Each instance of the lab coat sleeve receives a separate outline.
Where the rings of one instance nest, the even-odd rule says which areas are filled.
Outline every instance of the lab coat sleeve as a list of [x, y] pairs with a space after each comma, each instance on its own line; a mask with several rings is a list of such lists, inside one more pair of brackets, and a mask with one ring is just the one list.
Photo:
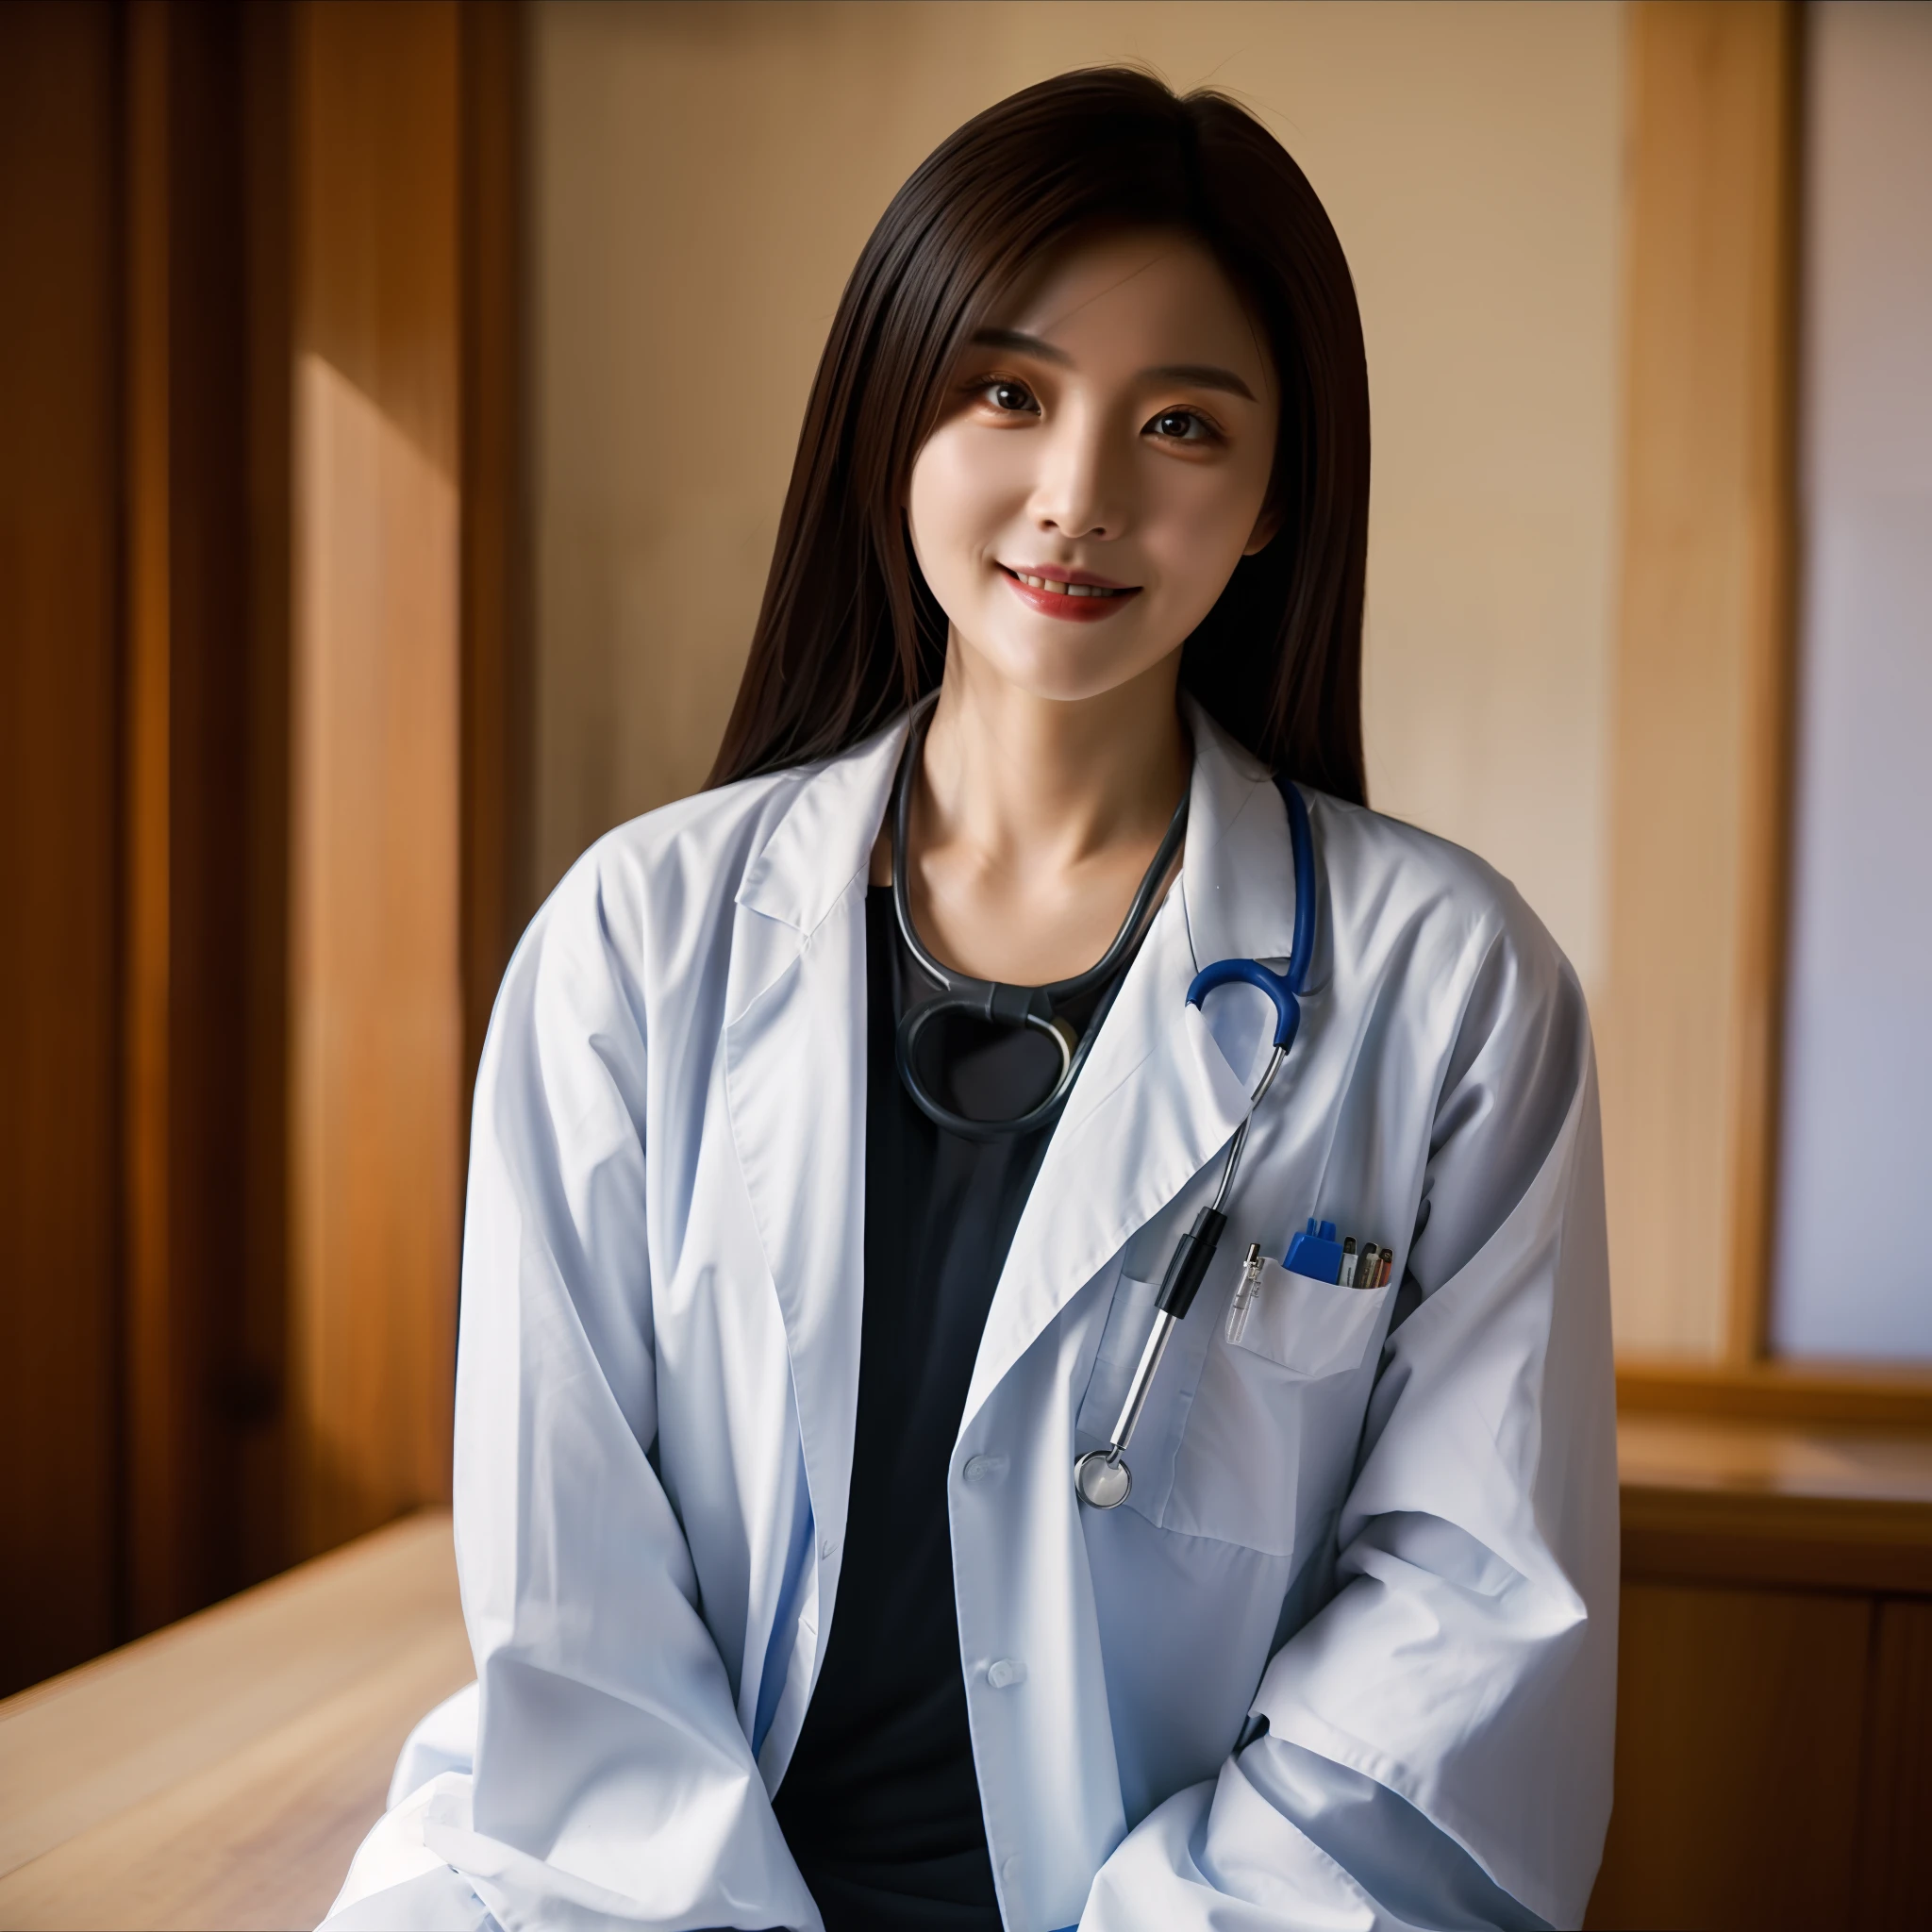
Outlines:
[[[652, 1462], [657, 1407], [643, 1140], [649, 1067], [636, 931], [646, 895], [593, 850], [558, 889], [517, 950], [499, 997], [478, 1074], [471, 1149], [458, 1354], [455, 1479], [456, 1539], [465, 1613], [479, 1673], [480, 1707], [474, 1773], [445, 1773], [384, 1822], [420, 1848], [397, 1862], [396, 1923], [475, 1925], [477, 1898], [506, 1932], [582, 1927], [820, 1927], [820, 1918], [788, 1852], [736, 1711], [724, 1666], [699, 1609], [697, 1579], [682, 1530]], [[386, 1901], [345, 1894], [339, 1923], [381, 1924]], [[441, 1891], [429, 1902], [422, 1866], [441, 1860]]]
[[1218, 1778], [1177, 1792], [1132, 1829], [1095, 1879], [1081, 1932], [1174, 1932], [1174, 1928], [1526, 1926], [1580, 1924], [1598, 1862], [1610, 1803], [1618, 1548], [1612, 1369], [1598, 1102], [1587, 1016], [1574, 974], [1518, 901], [1480, 958], [1443, 1075], [1403, 1294], [1371, 1403], [1356, 1475], [1337, 1524], [1337, 1592], [1270, 1660], [1253, 1705], [1268, 1732], [1224, 1764]]

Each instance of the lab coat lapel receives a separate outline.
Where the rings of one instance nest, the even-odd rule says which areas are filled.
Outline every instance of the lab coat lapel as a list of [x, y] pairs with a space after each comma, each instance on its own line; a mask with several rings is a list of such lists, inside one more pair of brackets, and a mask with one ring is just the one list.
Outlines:
[[864, 901], [868, 864], [903, 741], [903, 723], [806, 778], [743, 879], [737, 897], [724, 1036], [725, 1074], [732, 1137], [784, 1322], [806, 1470], [822, 1553], [842, 1547], [850, 1482], [862, 1311], [866, 1054], [866, 963]]
[[[991, 1308], [965, 1408], [966, 1422], [1061, 1308], [1116, 1252], [1215, 1158], [1246, 1111], [1249, 1081], [1259, 1072], [1256, 1025], [1211, 1028], [1200, 1010], [1186, 1004], [1187, 988], [1201, 966], [1226, 956], [1283, 958], [1291, 949], [1293, 920], [1292, 867], [1284, 809], [1269, 775], [1195, 707], [1187, 706], [1196, 753], [1180, 887], [1162, 907], [1108, 1018], [1042, 1160]], [[1235, 1041], [1236, 1064], [1223, 1048]]]

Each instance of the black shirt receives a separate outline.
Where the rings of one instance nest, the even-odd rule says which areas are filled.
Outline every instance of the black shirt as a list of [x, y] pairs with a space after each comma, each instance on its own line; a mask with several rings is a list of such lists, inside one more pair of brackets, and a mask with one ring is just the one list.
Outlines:
[[[867, 892], [868, 1064], [863, 1318], [854, 1460], [842, 1569], [825, 1661], [774, 1807], [785, 1836], [831, 1932], [1000, 1932], [971, 1741], [951, 1566], [946, 1475], [988, 1308], [1051, 1130], [979, 1142], [941, 1131], [915, 1106], [897, 1074], [894, 1043], [898, 1014], [930, 989], [897, 934], [890, 887]], [[1044, 1095], [1058, 1066], [1056, 1050], [1036, 1037], [986, 1027], [977, 1038], [958, 1028], [937, 1046], [930, 1083], [957, 1112], [977, 1119], [1014, 1118]], [[1081, 1028], [1097, 1004], [1099, 989], [1067, 1014]]]

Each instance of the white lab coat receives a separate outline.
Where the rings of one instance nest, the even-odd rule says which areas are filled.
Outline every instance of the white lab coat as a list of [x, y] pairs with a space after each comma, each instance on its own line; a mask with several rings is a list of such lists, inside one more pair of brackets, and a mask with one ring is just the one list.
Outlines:
[[[991, 1305], [951, 1464], [948, 1494], [962, 1661], [991, 1857], [1010, 1932], [1577, 1923], [1609, 1813], [1618, 1548], [1611, 1364], [1597, 1097], [1586, 1008], [1571, 968], [1511, 887], [1474, 857], [1393, 820], [1311, 794], [1322, 919], [1298, 1041], [1255, 1123], [1217, 1262], [1162, 1366], [1131, 1451], [1132, 1498], [1112, 1513], [1076, 1503], [1074, 1457], [1104, 1441], [1146, 1332], [1167, 1252], [1210, 1190], [1273, 1021], [1250, 991], [1184, 1004], [1196, 969], [1227, 955], [1283, 958], [1293, 928], [1292, 866], [1282, 803], [1263, 770], [1192, 707], [1196, 756], [1184, 860], [1052, 1138]], [[617, 829], [582, 858], [532, 924], [505, 977], [477, 1082], [465, 1245], [455, 1470], [457, 1554], [482, 1693], [443, 1711], [399, 1767], [394, 1807], [358, 1853], [331, 1926], [820, 1927], [772, 1812], [837, 1612], [858, 1377], [863, 1260], [867, 867], [903, 741], [903, 723], [839, 758], [697, 795]], [[1270, 1270], [1239, 1346], [1224, 1323], [1248, 1241], [1277, 1257], [1309, 1214], [1395, 1248], [1394, 1288], [1351, 1291]], [[1231, 1756], [1251, 1714], [1267, 1734]]]

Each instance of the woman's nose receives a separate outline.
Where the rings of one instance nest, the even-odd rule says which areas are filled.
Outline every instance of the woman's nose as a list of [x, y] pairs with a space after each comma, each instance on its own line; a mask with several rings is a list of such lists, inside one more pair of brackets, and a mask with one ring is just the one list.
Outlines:
[[1037, 526], [1069, 540], [1108, 541], [1123, 534], [1128, 515], [1130, 453], [1119, 449], [1106, 424], [1074, 414], [1066, 418], [1041, 441], [1041, 463], [1031, 507]]

